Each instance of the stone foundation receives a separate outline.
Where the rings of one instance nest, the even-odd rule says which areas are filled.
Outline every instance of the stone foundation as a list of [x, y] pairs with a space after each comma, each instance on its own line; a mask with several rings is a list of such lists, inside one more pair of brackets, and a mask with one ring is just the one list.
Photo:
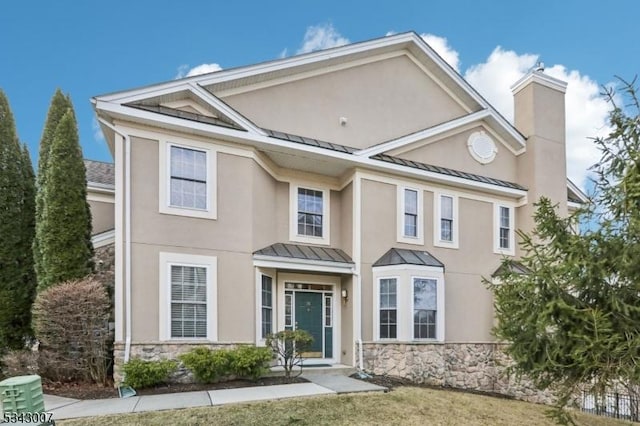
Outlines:
[[500, 348], [504, 345], [491, 343], [406, 343], [365, 343], [363, 347], [364, 369], [376, 375], [388, 375], [406, 378], [418, 383], [502, 394], [530, 402], [548, 404], [554, 402], [551, 392], [542, 392], [526, 379], [518, 380], [506, 376], [505, 371], [511, 359]]
[[[108, 292], [111, 302], [111, 306], [114, 306], [115, 267], [115, 244], [111, 244], [100, 247], [94, 249], [94, 269], [93, 278], [102, 284]], [[113, 321], [113, 308], [112, 310], [111, 321]]]
[[[137, 358], [148, 361], [154, 361], [170, 359], [177, 360], [178, 356], [191, 350], [197, 347], [206, 347], [212, 349], [234, 349], [238, 344], [230, 343], [218, 343], [214, 344], [192, 343], [187, 342], [178, 344], [162, 342], [146, 342], [144, 343], [132, 343], [130, 351], [130, 359]], [[123, 368], [125, 347], [124, 343], [114, 343], [114, 371], [113, 376], [115, 385], [123, 381]], [[180, 364], [177, 371], [170, 377], [170, 382], [175, 383], [193, 383], [194, 379], [191, 373]]]

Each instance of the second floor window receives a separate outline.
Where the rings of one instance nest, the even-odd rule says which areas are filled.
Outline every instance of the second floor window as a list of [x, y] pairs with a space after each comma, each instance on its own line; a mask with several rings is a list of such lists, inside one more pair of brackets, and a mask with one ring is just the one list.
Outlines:
[[175, 146], [171, 146], [170, 153], [170, 206], [202, 210], [207, 210], [207, 163], [206, 152], [192, 149]]
[[442, 241], [453, 242], [453, 198], [449, 196], [441, 196], [440, 201], [440, 209], [441, 207], [440, 216], [440, 238]]
[[418, 195], [417, 191], [409, 189], [404, 189], [404, 235], [411, 237], [417, 237], [418, 233]]
[[508, 207], [500, 206], [499, 210], [500, 214], [499, 219], [499, 247], [502, 249], [510, 249], [510, 231], [510, 210]]
[[323, 192], [315, 190], [302, 188], [298, 188], [298, 206], [297, 221], [298, 235], [318, 237], [323, 237]]

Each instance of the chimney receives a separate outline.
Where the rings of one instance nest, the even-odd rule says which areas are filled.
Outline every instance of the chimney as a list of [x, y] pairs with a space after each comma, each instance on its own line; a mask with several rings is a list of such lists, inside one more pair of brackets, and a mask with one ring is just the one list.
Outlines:
[[514, 98], [514, 118], [515, 126], [526, 138], [526, 151], [518, 156], [518, 182], [528, 188], [527, 204], [519, 208], [517, 214], [517, 227], [527, 233], [534, 227], [533, 215], [535, 210], [534, 204], [544, 195], [557, 205], [561, 216], [567, 216], [567, 190], [566, 157], [565, 95], [567, 83], [544, 74], [542, 66], [528, 73], [511, 87]]

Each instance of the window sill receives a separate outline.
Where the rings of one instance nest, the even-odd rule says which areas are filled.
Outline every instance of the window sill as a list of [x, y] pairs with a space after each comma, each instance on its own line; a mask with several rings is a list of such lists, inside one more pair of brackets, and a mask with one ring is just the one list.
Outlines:
[[290, 237], [290, 241], [295, 242], [311, 244], [324, 245], [330, 245], [329, 237], [318, 237], [302, 235], [294, 235]]
[[213, 209], [207, 210], [200, 210], [169, 206], [163, 206], [159, 209], [159, 213], [169, 215], [189, 217], [196, 218], [216, 220], [217, 218], [216, 213]]
[[398, 236], [397, 241], [397, 242], [402, 243], [415, 245], [424, 246], [424, 238], [422, 237], [399, 236]]
[[453, 241], [437, 240], [439, 241], [434, 241], [434, 247], [437, 247], [451, 249], [459, 249], [459, 245], [457, 241]]

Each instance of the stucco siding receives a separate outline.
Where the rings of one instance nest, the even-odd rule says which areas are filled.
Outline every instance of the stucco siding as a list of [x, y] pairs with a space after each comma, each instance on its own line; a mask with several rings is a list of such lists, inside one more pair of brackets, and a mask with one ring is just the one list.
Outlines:
[[92, 217], [92, 234], [98, 234], [115, 228], [114, 207], [114, 203], [95, 201], [88, 201]]
[[[517, 157], [504, 145], [482, 127], [478, 126], [472, 129], [428, 143], [419, 143], [413, 144], [410, 150], [403, 149], [391, 150], [389, 154], [405, 159], [449, 168], [512, 182], [518, 182]], [[467, 144], [471, 134], [480, 131], [485, 131], [493, 140], [497, 148], [495, 159], [490, 164], [482, 164], [474, 159], [469, 152]]]
[[[335, 143], [362, 148], [405, 135], [463, 115], [465, 111], [409, 58], [401, 56], [277, 85], [223, 97], [224, 101], [242, 113], [259, 126], [271, 129], [319, 139]], [[340, 117], [347, 118], [347, 123], [341, 126]]]
[[394, 185], [364, 179], [362, 186], [363, 214], [362, 219], [362, 278], [363, 294], [362, 305], [363, 339], [368, 340], [373, 339], [374, 333], [373, 329], [374, 307], [373, 293], [374, 279], [371, 265], [388, 250], [393, 247], [428, 251], [445, 265], [445, 341], [492, 341], [491, 328], [493, 324], [493, 301], [491, 293], [482, 282], [483, 277], [489, 278], [492, 272], [499, 266], [501, 257], [493, 252], [493, 203], [489, 202], [459, 197], [458, 219], [459, 223], [459, 249], [453, 249], [433, 246], [434, 219], [433, 192], [423, 191], [424, 231], [425, 245], [411, 245], [397, 242], [396, 227], [397, 214], [396, 189]]

